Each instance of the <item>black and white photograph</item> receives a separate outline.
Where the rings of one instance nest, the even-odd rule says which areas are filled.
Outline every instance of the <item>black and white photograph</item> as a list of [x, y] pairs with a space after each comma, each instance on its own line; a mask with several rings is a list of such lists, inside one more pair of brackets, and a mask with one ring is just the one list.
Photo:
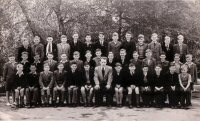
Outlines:
[[200, 121], [200, 0], [0, 0], [0, 121]]

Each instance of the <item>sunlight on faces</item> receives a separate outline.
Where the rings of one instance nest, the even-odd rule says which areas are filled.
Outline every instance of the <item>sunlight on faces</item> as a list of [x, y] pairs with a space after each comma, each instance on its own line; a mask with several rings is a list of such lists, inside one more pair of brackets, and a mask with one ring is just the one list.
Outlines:
[[50, 68], [48, 64], [44, 64], [44, 67], [43, 68], [45, 72], [47, 72], [51, 69]]
[[178, 43], [182, 44], [184, 40], [184, 39], [183, 35], [180, 35], [176, 38], [178, 38], [177, 42], [178, 40]]
[[99, 34], [99, 39], [102, 40], [103, 40], [105, 36], [103, 34]]
[[23, 65], [22, 64], [18, 64], [17, 66], [17, 70], [18, 72], [22, 72], [23, 70]]
[[90, 67], [90, 65], [88, 64], [86, 65], [84, 65], [84, 69], [87, 71], [89, 71]]
[[114, 56], [113, 52], [109, 52], [108, 57], [109, 59], [113, 59], [114, 57]]
[[136, 60], [139, 58], [139, 54], [136, 52], [134, 52], [133, 55], [133, 59]]
[[146, 52], [145, 54], [147, 58], [151, 58], [152, 56], [152, 52], [148, 51], [150, 52]]
[[24, 47], [25, 46], [28, 46], [29, 45], [29, 41], [26, 39], [24, 39], [22, 43]]
[[39, 36], [35, 36], [33, 41], [34, 41], [35, 44], [39, 44], [40, 42], [40, 37]]
[[101, 58], [100, 64], [102, 65], [100, 66], [106, 66], [107, 62], [105, 58]]
[[185, 65], [182, 65], [181, 68], [181, 72], [183, 73], [187, 73], [188, 69], [189, 68]]
[[73, 57], [76, 61], [77, 60], [80, 58], [80, 54], [78, 53], [74, 54], [73, 53]]
[[116, 33], [113, 33], [112, 39], [115, 41], [117, 41], [119, 38], [118, 33], [114, 32]]
[[67, 41], [67, 37], [62, 37], [61, 40], [62, 43], [66, 43]]
[[47, 60], [52, 60], [54, 56], [53, 55], [53, 54], [48, 53], [47, 58], [49, 59]]
[[151, 37], [152, 42], [156, 42], [158, 38], [158, 35], [155, 33], [153, 33]]
[[96, 51], [95, 53], [97, 57], [101, 57], [102, 53], [101, 51]]
[[186, 62], [192, 62], [192, 56], [193, 55], [190, 54], [186, 55]]
[[85, 55], [85, 57], [89, 59], [89, 58], [93, 57], [92, 56], [91, 52], [87, 52]]
[[170, 73], [174, 73], [176, 71], [176, 67], [174, 66], [170, 66], [169, 71], [170, 69]]
[[136, 68], [135, 65], [131, 65], [130, 67], [129, 65], [129, 70], [134, 71], [135, 71]]
[[160, 56], [161, 61], [165, 61], [166, 57], [166, 55], [162, 54]]
[[11, 63], [15, 62], [15, 58], [16, 57], [12, 56], [8, 58]]
[[162, 68], [160, 66], [156, 66], [155, 69], [156, 72], [161, 72]]
[[39, 61], [40, 59], [40, 55], [38, 54], [37, 53], [34, 57], [35, 62], [36, 61]]
[[148, 72], [148, 67], [147, 66], [142, 68], [143, 72], [146, 72], [144, 73]]
[[138, 41], [141, 46], [144, 42], [144, 38], [139, 38]]
[[123, 68], [120, 66], [116, 66], [115, 68], [118, 74], [121, 70]]
[[46, 39], [48, 43], [52, 43], [53, 42], [53, 38], [51, 37], [47, 37], [47, 39]]
[[125, 49], [121, 49], [120, 51], [120, 55], [121, 57], [125, 57], [126, 55], [126, 50]]
[[175, 56], [174, 59], [175, 62], [179, 62], [180, 60], [180, 56]]
[[23, 59], [21, 60], [27, 60], [28, 59], [28, 55], [26, 54], [22, 54], [21, 58]]
[[172, 39], [168, 36], [165, 36], [165, 41], [164, 39], [165, 44], [170, 44], [171, 40]]
[[67, 55], [66, 54], [62, 54], [61, 56], [61, 60], [64, 61], [68, 60], [67, 59]]

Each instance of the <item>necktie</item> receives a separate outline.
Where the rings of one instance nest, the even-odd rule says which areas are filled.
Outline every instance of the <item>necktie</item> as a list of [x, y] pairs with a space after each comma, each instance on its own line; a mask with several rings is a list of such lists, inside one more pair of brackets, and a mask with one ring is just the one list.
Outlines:
[[102, 74], [104, 78], [105, 73], [105, 69], [103, 67], [102, 70]]

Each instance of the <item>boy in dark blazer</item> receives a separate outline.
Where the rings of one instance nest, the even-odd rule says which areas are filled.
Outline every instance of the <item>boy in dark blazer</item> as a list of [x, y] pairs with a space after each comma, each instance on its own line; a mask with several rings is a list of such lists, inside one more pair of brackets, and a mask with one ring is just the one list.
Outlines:
[[152, 51], [149, 49], [147, 49], [146, 52], [146, 57], [143, 61], [143, 64], [141, 65], [147, 65], [148, 67], [148, 69], [150, 73], [154, 73], [155, 71], [156, 61], [152, 56]]
[[82, 85], [83, 85], [82, 81], [83, 82], [81, 74], [81, 72], [77, 69], [78, 67], [77, 63], [74, 61], [73, 61], [69, 64], [72, 66], [70, 66], [71, 68], [69, 72], [68, 73], [67, 79], [68, 79], [67, 85], [68, 89], [68, 104], [71, 106], [76, 107], [78, 102], [78, 88], [79, 90]]
[[53, 55], [54, 58], [52, 59], [57, 60], [58, 59], [58, 55], [56, 54], [58, 54], [57, 47], [55, 43], [53, 43], [53, 37], [49, 36], [48, 36], [46, 40], [47, 42], [48, 43], [44, 46], [45, 56], [45, 61], [47, 59], [48, 53], [54, 54]]
[[43, 71], [43, 64], [40, 60], [40, 55], [36, 53], [34, 56], [34, 62], [33, 63], [36, 67], [36, 72], [39, 73]]
[[17, 50], [17, 60], [19, 63], [22, 59], [21, 56], [22, 58], [22, 53], [25, 52], [29, 53], [28, 54], [28, 59], [27, 60], [31, 63], [33, 60], [32, 48], [29, 46], [29, 41], [27, 39], [23, 39], [22, 42], [22, 46], [20, 46]]
[[166, 56], [166, 60], [170, 62], [172, 62], [174, 57], [174, 50], [173, 45], [172, 45], [170, 36], [166, 35], [164, 39], [164, 42], [161, 44], [162, 50], [165, 54]]
[[108, 52], [107, 65], [112, 67], [113, 69], [115, 67], [116, 59], [115, 60], [113, 52]]
[[15, 82], [14, 77], [15, 76], [17, 69], [16, 71], [17, 61], [16, 63], [14, 54], [9, 54], [9, 58], [8, 56], [9, 61], [6, 63], [5, 64], [3, 68], [3, 81], [5, 82], [6, 98], [6, 104], [7, 106], [11, 106], [10, 99], [10, 93], [12, 93], [12, 99], [14, 103], [15, 98], [14, 100], [15, 96], [14, 98], [14, 80]]
[[45, 54], [44, 51], [44, 46], [41, 42], [40, 44], [40, 37], [39, 36], [35, 36], [33, 40], [34, 44], [31, 46], [33, 55], [34, 56], [37, 54], [39, 54], [40, 60], [43, 61], [44, 59]]
[[80, 52], [76, 51], [75, 51], [73, 55], [73, 60], [70, 61], [70, 66], [72, 62], [76, 62], [77, 66], [77, 70], [80, 72], [82, 72], [84, 67], [83, 68], [84, 64], [83, 66], [83, 62], [84, 61], [80, 60]]
[[49, 64], [45, 63], [47, 64], [44, 64], [43, 67], [44, 71], [40, 73], [39, 82], [41, 90], [41, 96], [43, 103], [44, 106], [49, 106], [49, 102], [51, 94], [51, 90], [53, 87], [54, 81], [53, 76], [53, 72], [50, 71], [50, 68]]
[[47, 64], [48, 64], [50, 68], [50, 71], [53, 72], [57, 69], [57, 61], [53, 60], [54, 56], [52, 53], [48, 53], [47, 56], [48, 59], [42, 63]]
[[169, 71], [169, 63], [170, 65], [169, 61], [166, 60], [166, 55], [163, 51], [160, 56], [160, 61], [157, 61], [157, 64], [160, 64], [162, 68], [163, 72], [165, 72]]
[[26, 93], [26, 103], [27, 101], [26, 105], [28, 108], [33, 107], [35, 107], [37, 103], [39, 90], [39, 75], [36, 71], [36, 66], [35, 64], [31, 64], [30, 67], [30, 71], [27, 76], [27, 80]]
[[141, 60], [145, 59], [145, 53], [148, 48], [148, 44], [144, 43], [144, 35], [140, 34], [139, 36], [138, 34], [138, 43], [136, 45], [136, 50], [138, 53], [140, 61]]
[[24, 93], [26, 88], [27, 82], [27, 78], [24, 72], [23, 71], [23, 66], [22, 64], [18, 64], [17, 67], [17, 72], [14, 77], [14, 81], [15, 97], [16, 107], [20, 107], [20, 108], [24, 106]]
[[20, 62], [20, 64], [24, 65], [23, 66], [23, 72], [26, 74], [28, 74], [30, 70], [30, 64], [31, 64], [28, 60], [28, 52], [23, 52], [21, 55], [23, 56], [21, 57], [22, 59]]
[[174, 50], [175, 55], [176, 53], [180, 54], [180, 61], [183, 63], [187, 62], [186, 61], [186, 54], [188, 54], [188, 49], [187, 45], [183, 43], [184, 39], [183, 35], [178, 35], [177, 40], [178, 38], [177, 42], [178, 40], [178, 44], [175, 44], [173, 48]]
[[85, 62], [84, 65], [84, 72], [82, 73], [83, 81], [83, 86], [81, 88], [81, 92], [83, 99], [84, 104], [85, 108], [87, 106], [91, 106], [91, 104], [94, 92], [94, 87], [93, 89], [94, 85], [94, 72], [93, 68], [91, 68], [88, 62]]
[[99, 37], [98, 35], [99, 39], [95, 44], [94, 42], [94, 50], [99, 49], [102, 51], [102, 56], [107, 56], [108, 52], [108, 43], [105, 39], [104, 33], [103, 32], [99, 32]]
[[57, 107], [58, 106], [57, 101], [58, 94], [60, 95], [59, 98], [59, 105], [62, 106], [64, 105], [65, 95], [65, 86], [67, 78], [67, 71], [64, 70], [64, 65], [63, 63], [59, 63], [57, 67], [59, 69], [55, 71], [54, 72], [54, 80], [53, 95], [53, 103], [54, 107]]
[[137, 51], [134, 51], [132, 57], [133, 55], [133, 59], [129, 60], [131, 61], [129, 62], [134, 64], [136, 68], [136, 72], [139, 72], [139, 74], [142, 70], [142, 64], [143, 64], [142, 60], [139, 59], [139, 55]]
[[85, 54], [85, 58], [86, 57], [84, 64], [85, 62], [89, 63], [91, 69], [94, 69], [95, 67], [95, 63], [93, 59], [92, 58], [92, 52], [89, 50], [87, 50]]
[[95, 54], [96, 55], [93, 59], [93, 60], [95, 63], [95, 67], [100, 66], [101, 55], [102, 55], [101, 49], [96, 49]]
[[135, 71], [136, 68], [134, 64], [132, 63], [130, 63], [128, 69], [127, 69], [125, 73], [124, 71], [125, 76], [123, 76], [127, 78], [124, 79], [125, 83], [125, 88], [127, 89], [128, 93], [128, 98], [129, 108], [132, 108], [133, 106], [133, 105], [137, 107], [139, 107], [139, 77], [138, 79], [139, 73]]
[[84, 49], [85, 49], [84, 52], [86, 55], [86, 51], [89, 51], [87, 50], [91, 51], [92, 57], [95, 55], [94, 50], [94, 44], [93, 44], [91, 39], [92, 39], [90, 34], [87, 34], [85, 38]]
[[120, 49], [120, 55], [118, 59], [115, 61], [121, 63], [121, 64], [123, 68], [127, 68], [129, 63], [129, 61], [127, 57], [126, 56], [126, 50], [124, 49]]
[[133, 52], [136, 51], [136, 46], [135, 41], [134, 41], [130, 38], [132, 38], [132, 33], [130, 32], [126, 32], [125, 36], [125, 40], [123, 41], [122, 42], [121, 48], [125, 49], [127, 53], [126, 57], [130, 60], [132, 57]]

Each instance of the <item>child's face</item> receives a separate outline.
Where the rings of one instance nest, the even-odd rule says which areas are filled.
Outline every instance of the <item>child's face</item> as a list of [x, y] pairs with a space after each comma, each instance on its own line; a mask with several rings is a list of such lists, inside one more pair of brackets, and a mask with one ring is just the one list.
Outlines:
[[53, 55], [52, 54], [48, 54], [47, 58], [50, 60], [53, 59]]
[[67, 55], [66, 54], [62, 54], [61, 56], [61, 60], [65, 61], [66, 59], [67, 61]]
[[40, 42], [40, 39], [37, 37], [34, 38], [34, 43], [37, 44], [41, 43]]
[[97, 57], [100, 57], [102, 53], [99, 51], [98, 51], [95, 53]]
[[162, 69], [160, 67], [156, 66], [155, 69], [156, 72], [160, 72]]
[[79, 35], [78, 34], [74, 34], [73, 37], [73, 39], [77, 40], [79, 37]]
[[187, 68], [185, 67], [186, 68], [182, 68], [181, 71], [183, 73], [187, 73]]
[[178, 39], [178, 43], [183, 43], [184, 39], [183, 36], [179, 36]]
[[77, 65], [76, 64], [72, 64], [71, 67], [72, 70], [76, 70], [77, 69]]
[[52, 37], [47, 37], [47, 41], [48, 43], [52, 43], [53, 39]]
[[119, 73], [121, 71], [122, 67], [121, 66], [117, 66], [116, 68], [115, 66], [116, 71]]
[[37, 61], [41, 60], [40, 59], [40, 57], [41, 56], [38, 55], [34, 56], [34, 60]]
[[73, 54], [73, 58], [77, 60], [78, 58], [79, 60], [80, 55], [79, 54], [75, 54], [74, 56]]
[[165, 60], [166, 58], [166, 56], [165, 55], [161, 55], [160, 58], [161, 60]]
[[15, 62], [15, 57], [13, 56], [14, 57], [9, 57], [9, 61], [11, 62]]
[[134, 71], [136, 67], [134, 66], [129, 66], [129, 70]]
[[144, 73], [148, 72], [148, 67], [143, 67], [143, 72], [146, 72]]
[[174, 73], [176, 69], [175, 66], [171, 66], [169, 69], [171, 73]]
[[92, 57], [91, 53], [86, 53], [85, 57], [87, 58], [91, 58]]
[[59, 70], [63, 70], [64, 67], [63, 64], [59, 64], [58, 67]]
[[24, 41], [23, 42], [23, 46], [28, 46], [29, 44], [30, 43], [26, 40]]
[[134, 59], [138, 59], [139, 55], [136, 53], [134, 53], [133, 56]]
[[153, 42], [156, 42], [158, 38], [157, 35], [153, 35], [151, 38]]
[[186, 61], [189, 62], [193, 61], [192, 60], [192, 56], [188, 56], [187, 58], [186, 56]]
[[125, 36], [127, 40], [130, 40], [131, 38], [131, 34], [127, 33]]
[[120, 55], [121, 57], [125, 57], [126, 56], [126, 52], [124, 51], [120, 51]]
[[21, 71], [19, 72], [23, 71], [23, 65], [21, 65], [17, 67], [17, 71]]
[[92, 41], [91, 40], [91, 36], [86, 36], [85, 40], [88, 42]]
[[84, 68], [87, 72], [90, 68], [90, 65], [85, 65]]
[[101, 62], [101, 66], [106, 66], [107, 62], [105, 59], [101, 59], [100, 64]]
[[171, 40], [170, 41], [170, 37], [166, 36], [164, 42], [166, 43], [164, 44], [169, 44]]
[[113, 53], [109, 53], [108, 57], [109, 59], [113, 59], [114, 57]]
[[44, 71], [49, 71], [50, 69], [50, 67], [48, 66], [44, 66]]
[[116, 35], [112, 36], [112, 39], [115, 41], [117, 41], [119, 37], [117, 36], [119, 35]]
[[139, 38], [141, 39], [138, 39], [139, 44], [143, 44], [144, 42], [144, 38]]
[[67, 38], [61, 38], [61, 42], [64, 43], [68, 42], [67, 41]]
[[27, 60], [28, 59], [28, 55], [24, 54], [22, 54], [22, 58], [23, 60]]
[[145, 54], [147, 58], [151, 58], [152, 54], [151, 52], [146, 52], [146, 54]]
[[103, 34], [99, 34], [99, 39], [104, 39], [104, 35]]
[[180, 57], [176, 56], [174, 57], [174, 61], [179, 62], [180, 61]]
[[30, 66], [30, 68], [31, 72], [35, 72], [36, 71], [36, 67], [34, 66]]

